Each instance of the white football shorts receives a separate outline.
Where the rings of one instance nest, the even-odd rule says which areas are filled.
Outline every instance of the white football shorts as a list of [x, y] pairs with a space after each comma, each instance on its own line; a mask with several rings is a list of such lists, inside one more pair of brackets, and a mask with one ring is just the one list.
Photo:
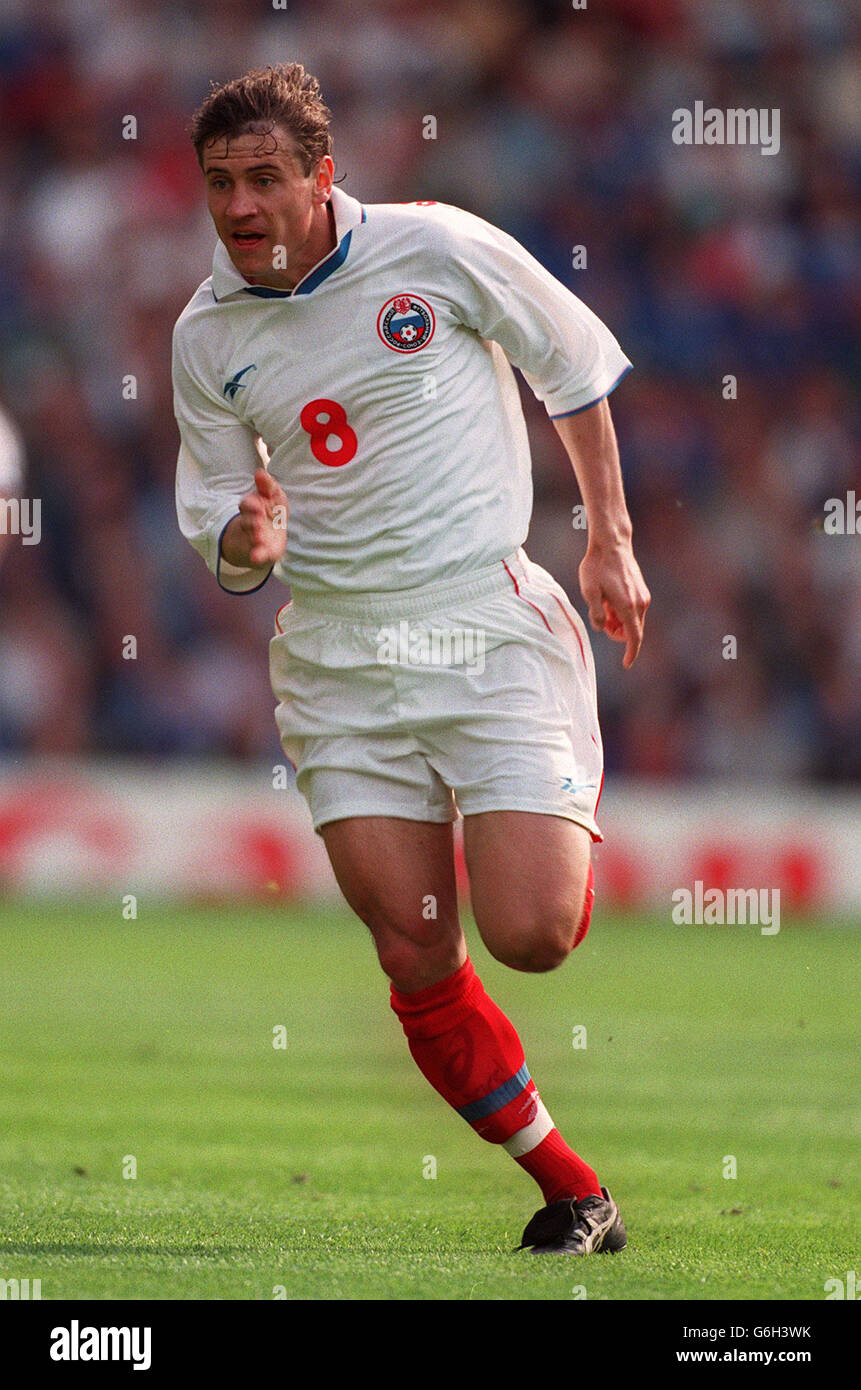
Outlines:
[[564, 817], [584, 826], [595, 841], [602, 839], [595, 817], [603, 780], [603, 756], [597, 713], [594, 664], [586, 627], [559, 584], [520, 550], [503, 560], [470, 574], [421, 588], [380, 594], [324, 595], [296, 592], [276, 616], [276, 635], [270, 643], [270, 669], [282, 746], [297, 772], [297, 786], [309, 804], [315, 830], [334, 820], [362, 816], [388, 816], [441, 823], [492, 810], [521, 810]]

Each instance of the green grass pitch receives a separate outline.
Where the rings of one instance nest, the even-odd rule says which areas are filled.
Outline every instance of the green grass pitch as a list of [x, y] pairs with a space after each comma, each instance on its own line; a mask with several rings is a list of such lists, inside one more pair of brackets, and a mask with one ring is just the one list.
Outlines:
[[267, 1299], [531, 1300], [823, 1300], [826, 1281], [856, 1268], [859, 1195], [855, 1098], [857, 927], [785, 919], [777, 936], [762, 936], [755, 926], [681, 927], [648, 917], [612, 917], [598, 908], [589, 937], [560, 970], [545, 976], [521, 975], [497, 966], [468, 927], [472, 956], [489, 991], [514, 1019], [543, 1098], [564, 1135], [598, 1170], [618, 1201], [629, 1229], [629, 1249], [614, 1257], [539, 1259], [512, 1251], [541, 1194], [504, 1152], [481, 1141], [424, 1083], [409, 1057], [366, 931], [346, 910], [171, 908], [140, 905], [136, 922], [112, 907], [0, 907], [3, 1001], [0, 1031], [0, 1278], [41, 1279], [42, 1299]]

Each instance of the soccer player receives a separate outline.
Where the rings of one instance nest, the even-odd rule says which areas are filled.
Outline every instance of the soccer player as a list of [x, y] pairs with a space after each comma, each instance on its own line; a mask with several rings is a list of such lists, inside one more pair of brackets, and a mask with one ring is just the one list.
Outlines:
[[625, 645], [625, 667], [638, 656], [649, 595], [634, 556], [607, 396], [631, 365], [606, 326], [509, 236], [466, 211], [432, 202], [365, 206], [334, 185], [328, 113], [317, 82], [297, 63], [255, 71], [214, 89], [194, 116], [192, 134], [218, 239], [212, 270], [177, 321], [174, 337], [175, 412], [181, 434], [176, 499], [181, 529], [229, 593], [254, 592], [273, 573], [292, 589], [276, 620], [270, 663], [280, 737], [347, 902], [370, 929], [411, 1054], [427, 1080], [485, 1141], [502, 1146], [539, 1185], [545, 1203], [526, 1228], [521, 1248], [577, 1254], [623, 1249], [627, 1236], [615, 1203], [591, 1166], [566, 1144], [537, 1093], [515, 1028], [484, 990], [469, 958], [458, 918], [452, 824], [461, 813], [473, 913], [492, 956], [521, 972], [558, 967], [588, 929], [593, 897], [590, 854], [603, 775], [593, 661], [586, 628], [561, 587], [522, 551], [531, 514], [531, 461], [512, 363], [547, 408], [573, 466], [587, 512], [588, 548], [578, 576], [593, 626]]

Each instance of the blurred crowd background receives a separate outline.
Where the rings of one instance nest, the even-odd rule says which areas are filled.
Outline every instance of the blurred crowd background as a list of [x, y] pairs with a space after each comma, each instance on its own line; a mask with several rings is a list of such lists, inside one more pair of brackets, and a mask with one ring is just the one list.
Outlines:
[[[177, 444], [170, 388], [171, 326], [210, 266], [214, 241], [186, 125], [211, 83], [270, 62], [297, 59], [318, 76], [333, 114], [334, 155], [344, 189], [366, 202], [435, 198], [468, 208], [512, 233], [607, 322], [636, 366], [612, 398], [640, 562], [653, 596], [643, 654], [625, 674], [619, 646], [594, 638], [608, 771], [664, 777], [847, 781], [861, 773], [861, 535], [825, 532], [825, 501], [861, 487], [857, 448], [857, 197], [861, 160], [861, 55], [857, 9], [837, 0], [589, 0], [586, 8], [521, 0], [285, 0], [69, 0], [0, 2], [0, 400], [24, 441], [23, 496], [41, 499], [41, 543], [8, 542], [0, 573], [0, 752], [279, 759], [265, 649], [284, 592], [272, 582], [249, 599], [225, 596], [177, 530], [172, 492]], [[536, 502], [528, 553], [556, 575], [581, 608], [576, 575], [586, 536], [571, 523], [578, 490], [552, 426], [524, 387], [534, 457]], [[781, 147], [776, 157], [749, 147], [674, 145], [672, 112], [700, 101], [719, 107], [779, 108]], [[422, 138], [424, 115], [437, 116], [437, 139]], [[123, 638], [136, 636], [138, 660], [123, 659]], [[137, 119], [137, 139], [122, 138], [126, 115]], [[737, 638], [737, 657], [726, 660], [725, 636]], [[576, 246], [586, 247], [586, 267], [574, 268]]]

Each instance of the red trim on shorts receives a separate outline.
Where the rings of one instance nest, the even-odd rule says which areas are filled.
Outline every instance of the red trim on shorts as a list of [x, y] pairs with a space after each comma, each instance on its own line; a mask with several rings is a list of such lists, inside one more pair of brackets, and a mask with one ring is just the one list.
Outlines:
[[288, 600], [277, 612], [275, 618], [275, 624], [280, 635], [283, 635], [283, 630], [280, 623], [280, 618], [282, 613], [291, 606], [292, 600]]
[[567, 622], [574, 632], [577, 639], [584, 665], [587, 665], [581, 637], [577, 628], [565, 610], [564, 606], [556, 594], [550, 592], [549, 596], [555, 600]]
[[539, 608], [521, 595], [518, 583], [504, 559], [502, 563], [512, 581], [517, 596], [521, 598], [538, 613], [548, 631], [552, 634], [552, 630], [545, 616]]
[[593, 814], [593, 819], [597, 819], [597, 812], [603, 790], [604, 773], [603, 768], [598, 793]]

